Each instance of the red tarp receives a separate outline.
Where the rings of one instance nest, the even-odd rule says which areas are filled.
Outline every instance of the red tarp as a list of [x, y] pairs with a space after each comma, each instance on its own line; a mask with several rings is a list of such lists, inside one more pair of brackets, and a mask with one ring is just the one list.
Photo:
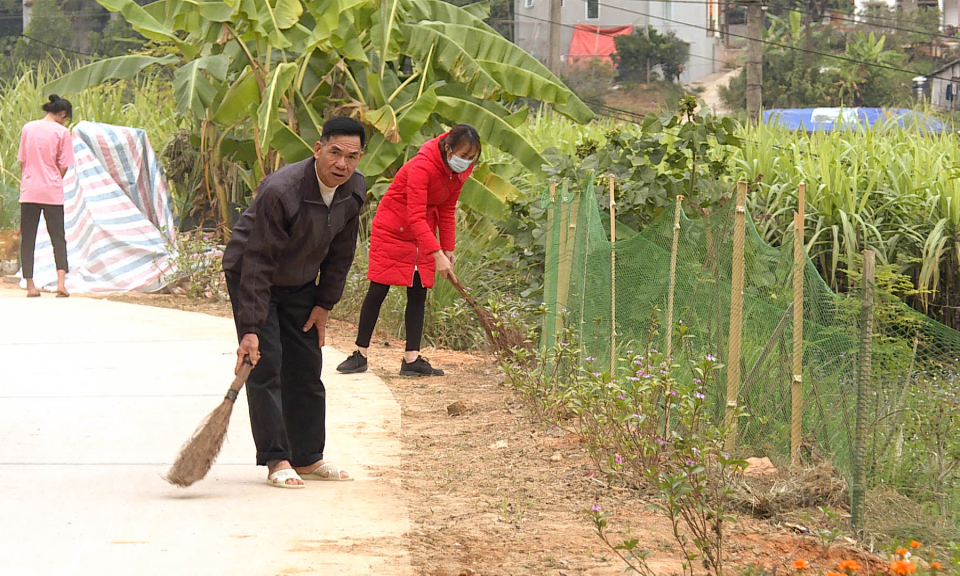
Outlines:
[[573, 33], [567, 57], [567, 64], [572, 65], [598, 58], [604, 62], [612, 64], [611, 54], [616, 53], [614, 41], [615, 36], [632, 34], [634, 26], [625, 26], [602, 28], [597, 26], [582, 24], [577, 24]]

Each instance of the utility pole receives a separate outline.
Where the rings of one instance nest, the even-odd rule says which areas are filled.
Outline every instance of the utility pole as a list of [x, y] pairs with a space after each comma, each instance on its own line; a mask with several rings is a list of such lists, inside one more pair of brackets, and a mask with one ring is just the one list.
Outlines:
[[31, 19], [32, 11], [32, 7], [35, 0], [23, 0], [22, 5], [22, 27], [24, 33], [28, 33], [28, 27]]
[[746, 104], [749, 120], [752, 124], [758, 124], [760, 116], [760, 109], [762, 105], [762, 9], [761, 0], [755, 0], [747, 4], [747, 19], [748, 53], [746, 67]]
[[561, 20], [561, 4], [562, 0], [549, 0], [550, 4], [549, 17], [550, 22], [549, 35], [549, 43], [548, 68], [558, 77], [561, 73], [561, 62], [560, 58], [561, 48], [560, 30]]

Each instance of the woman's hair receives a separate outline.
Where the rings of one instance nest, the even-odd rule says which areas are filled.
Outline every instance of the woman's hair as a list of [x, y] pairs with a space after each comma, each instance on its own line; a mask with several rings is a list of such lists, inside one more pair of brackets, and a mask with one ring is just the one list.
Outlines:
[[72, 119], [72, 105], [68, 100], [64, 99], [57, 95], [54, 94], [49, 96], [49, 101], [42, 106], [44, 112], [55, 114], [60, 114], [65, 112], [67, 117]]
[[477, 153], [478, 158], [482, 150], [482, 146], [479, 134], [473, 126], [468, 124], [458, 124], [451, 128], [448, 135], [445, 139], [447, 151], [452, 151], [464, 143], [469, 144]]

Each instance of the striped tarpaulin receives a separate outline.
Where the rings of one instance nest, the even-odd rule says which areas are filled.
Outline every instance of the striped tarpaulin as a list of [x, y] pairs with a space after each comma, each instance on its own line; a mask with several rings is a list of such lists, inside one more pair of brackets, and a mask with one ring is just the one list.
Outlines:
[[[65, 174], [65, 227], [69, 266], [66, 289], [73, 292], [153, 291], [162, 287], [170, 273], [169, 251], [175, 238], [176, 222], [170, 207], [170, 195], [160, 164], [143, 130], [81, 121], [72, 131], [76, 165]], [[39, 288], [52, 289], [56, 288], [56, 272], [52, 248], [45, 222], [41, 219], [36, 245], [34, 279]]]

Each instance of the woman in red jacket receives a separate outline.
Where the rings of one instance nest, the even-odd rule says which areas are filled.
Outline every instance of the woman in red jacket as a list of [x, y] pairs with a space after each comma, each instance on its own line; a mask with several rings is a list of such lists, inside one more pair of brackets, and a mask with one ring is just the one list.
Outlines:
[[381, 306], [391, 286], [407, 286], [407, 304], [405, 313], [406, 349], [400, 372], [404, 376], [443, 376], [443, 371], [432, 367], [419, 353], [422, 336], [427, 289], [433, 287], [436, 273], [445, 278], [455, 279], [452, 269], [454, 259], [456, 206], [463, 185], [481, 151], [480, 138], [475, 128], [465, 123], [453, 127], [449, 132], [425, 143], [416, 156], [401, 168], [379, 204], [372, 225], [370, 244], [368, 276], [370, 287], [361, 308], [356, 351], [336, 369], [342, 373], [357, 373], [367, 370], [367, 352]]

